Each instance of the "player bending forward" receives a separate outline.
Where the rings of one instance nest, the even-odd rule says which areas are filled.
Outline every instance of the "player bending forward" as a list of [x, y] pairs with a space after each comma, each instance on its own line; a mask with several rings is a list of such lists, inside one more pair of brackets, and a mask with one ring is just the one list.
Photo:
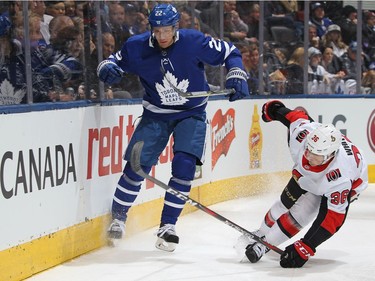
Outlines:
[[[285, 268], [293, 268], [302, 267], [310, 257], [314, 256], [317, 247], [336, 233], [344, 223], [350, 205], [368, 185], [368, 174], [366, 162], [360, 149], [344, 136], [331, 124], [321, 124], [313, 121], [311, 117], [302, 111], [288, 109], [281, 101], [274, 100], [264, 104], [262, 110], [262, 119], [266, 122], [277, 120], [284, 124], [289, 130], [289, 147], [294, 164], [292, 172], [292, 177], [282, 192], [279, 200], [275, 202], [267, 213], [259, 229], [255, 232], [269, 243], [277, 246], [296, 235], [300, 230], [314, 220], [312, 225], [303, 238], [286, 247], [280, 258], [280, 265]], [[269, 250], [263, 245], [245, 236], [241, 236], [237, 245], [247, 245], [245, 253], [250, 262], [255, 263]]]
[[[191, 183], [194, 178], [196, 164], [200, 165], [203, 163], [207, 129], [206, 113], [207, 97], [193, 98], [189, 99], [181, 96], [177, 92], [209, 91], [209, 87], [205, 78], [204, 63], [212, 65], [225, 65], [228, 71], [225, 87], [236, 91], [228, 98], [232, 101], [248, 96], [247, 75], [243, 68], [241, 54], [232, 44], [206, 36], [202, 33], [192, 29], [178, 30], [179, 14], [174, 6], [170, 4], [159, 4], [154, 7], [149, 16], [151, 31], [131, 37], [125, 42], [121, 50], [100, 63], [97, 70], [99, 78], [107, 84], [118, 83], [122, 78], [124, 73], [132, 73], [138, 75], [146, 92], [143, 98], [143, 115], [131, 138], [124, 157], [127, 162], [117, 185], [112, 205], [112, 214], [113, 220], [107, 233], [110, 239], [121, 238], [124, 234], [127, 215], [129, 209], [140, 192], [141, 184], [144, 179], [132, 170], [129, 162], [132, 149], [134, 144], [139, 141], [144, 141], [140, 161], [144, 172], [149, 173], [153, 165], [157, 164], [158, 158], [173, 134], [174, 141], [173, 150], [174, 156], [172, 163], [172, 176], [169, 182], [170, 186], [186, 195], [190, 193]], [[175, 229], [175, 225], [184, 205], [184, 201], [166, 192], [161, 217], [160, 227], [157, 233], [158, 238], [156, 244], [157, 248], [168, 251], [173, 251], [179, 242]]]

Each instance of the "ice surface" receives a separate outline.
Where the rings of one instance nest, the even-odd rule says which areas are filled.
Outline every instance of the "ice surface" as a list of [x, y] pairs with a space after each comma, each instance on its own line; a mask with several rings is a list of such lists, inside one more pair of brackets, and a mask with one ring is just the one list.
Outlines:
[[[233, 247], [241, 233], [199, 210], [191, 214], [181, 217], [176, 227], [177, 232], [180, 237], [180, 243], [175, 252], [171, 253], [158, 250], [154, 247], [156, 227], [133, 236], [125, 238], [116, 248], [105, 247], [36, 275], [26, 280], [33, 281], [172, 281], [226, 281], [259, 280], [266, 281], [273, 280], [282, 281], [286, 280], [321, 281], [327, 280], [332, 281], [360, 281], [375, 280], [375, 242], [374, 238], [375, 224], [375, 184], [371, 184], [363, 193], [360, 198], [351, 205], [347, 221], [336, 235], [318, 247], [316, 255], [309, 260], [302, 269], [284, 269], [279, 266], [279, 255], [271, 251], [256, 264], [241, 262], [241, 258]], [[279, 194], [273, 194], [254, 196], [230, 201], [210, 206], [210, 208], [232, 221], [251, 231], [258, 227], [265, 213]], [[299, 239], [303, 233], [294, 238]], [[284, 248], [287, 243], [279, 247]]]

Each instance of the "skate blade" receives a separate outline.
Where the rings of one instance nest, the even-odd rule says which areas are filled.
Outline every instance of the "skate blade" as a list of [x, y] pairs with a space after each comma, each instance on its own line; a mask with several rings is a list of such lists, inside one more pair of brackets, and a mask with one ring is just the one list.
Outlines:
[[117, 247], [120, 243], [121, 239], [108, 238], [107, 241], [107, 245], [110, 247]]
[[177, 245], [176, 243], [167, 242], [163, 239], [162, 238], [158, 238], [156, 242], [155, 247], [161, 250], [169, 252], [173, 252], [176, 249]]
[[233, 245], [233, 247], [237, 255], [237, 257], [240, 263], [244, 263], [249, 262], [245, 254], [246, 248], [251, 242], [251, 240], [245, 235], [243, 235], [239, 237], [235, 245]]
[[246, 257], [246, 255], [242, 257], [239, 262], [242, 263], [250, 263], [249, 259]]

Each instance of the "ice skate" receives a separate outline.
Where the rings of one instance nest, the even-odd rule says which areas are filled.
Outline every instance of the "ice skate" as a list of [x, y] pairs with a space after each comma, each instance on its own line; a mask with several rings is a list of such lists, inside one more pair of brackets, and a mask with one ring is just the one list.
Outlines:
[[162, 224], [158, 230], [157, 233], [158, 238], [155, 245], [156, 247], [157, 248], [164, 251], [173, 252], [179, 242], [179, 238], [176, 234], [175, 227], [173, 224]]
[[255, 243], [248, 245], [246, 248], [245, 254], [251, 263], [255, 263], [259, 261], [264, 254], [270, 250], [264, 245], [260, 243], [256, 242]]
[[[243, 254], [246, 252], [247, 247], [257, 242], [248, 235], [244, 234], [238, 238], [238, 239], [235, 245], [234, 244], [234, 248], [236, 251], [240, 260], [240, 262], [245, 262], [245, 263], [249, 261], [246, 255]], [[255, 235], [259, 237], [264, 237], [260, 230], [256, 230], [252, 232]]]
[[116, 246], [122, 238], [125, 233], [125, 223], [117, 219], [114, 219], [110, 225], [107, 231], [108, 244], [111, 246]]

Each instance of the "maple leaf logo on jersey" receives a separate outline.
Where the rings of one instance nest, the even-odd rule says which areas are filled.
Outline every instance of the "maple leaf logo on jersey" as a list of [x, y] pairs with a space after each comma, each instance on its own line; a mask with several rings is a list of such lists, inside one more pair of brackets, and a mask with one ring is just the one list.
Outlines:
[[15, 91], [13, 85], [6, 79], [1, 83], [0, 88], [0, 103], [1, 105], [18, 104], [20, 103], [22, 99], [25, 94], [25, 91], [20, 89]]
[[173, 74], [168, 71], [167, 71], [162, 81], [164, 83], [162, 84], [156, 83], [156, 89], [161, 99], [161, 103], [164, 105], [181, 105], [185, 103], [186, 103], [187, 99], [183, 97], [182, 97], [175, 91], [171, 85], [172, 85], [178, 89], [183, 92], [186, 92], [189, 85], [189, 81], [187, 79], [183, 79], [182, 81], [178, 83], [177, 79]]

